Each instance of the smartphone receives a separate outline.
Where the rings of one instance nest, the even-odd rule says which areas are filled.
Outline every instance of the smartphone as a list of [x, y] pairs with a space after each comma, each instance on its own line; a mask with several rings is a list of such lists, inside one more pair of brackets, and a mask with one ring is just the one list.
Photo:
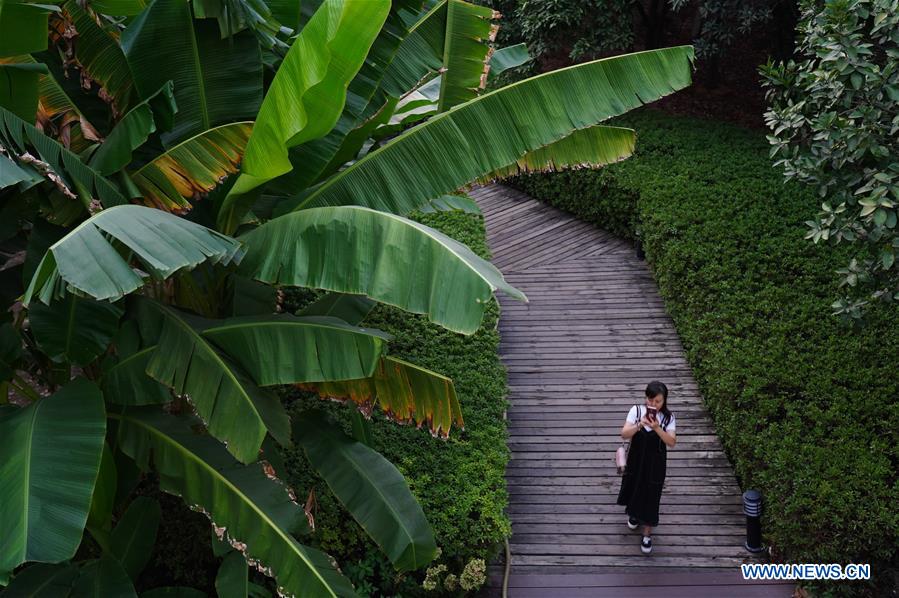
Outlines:
[[658, 410], [653, 408], [648, 407], [646, 408], [647, 412], [646, 416], [648, 420], [652, 421], [655, 420], [658, 412]]

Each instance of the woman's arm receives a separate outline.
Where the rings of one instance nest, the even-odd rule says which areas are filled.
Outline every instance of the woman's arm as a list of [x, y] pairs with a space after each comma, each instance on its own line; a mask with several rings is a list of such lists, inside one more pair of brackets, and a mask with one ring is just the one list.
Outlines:
[[641, 424], [639, 423], [631, 423], [628, 421], [626, 421], [622, 428], [621, 433], [622, 439], [627, 440], [631, 438], [640, 430]]
[[674, 433], [670, 433], [662, 429], [657, 419], [652, 421], [652, 428], [662, 440], [669, 448], [673, 448], [676, 443], [676, 436]]

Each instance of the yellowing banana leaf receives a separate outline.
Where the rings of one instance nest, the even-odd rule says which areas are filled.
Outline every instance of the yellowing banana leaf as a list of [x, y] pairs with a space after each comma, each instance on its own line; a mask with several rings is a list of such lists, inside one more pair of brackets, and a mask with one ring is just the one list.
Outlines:
[[305, 411], [298, 416], [293, 430], [313, 468], [323, 477], [334, 494], [384, 552], [398, 571], [411, 571], [425, 566], [435, 558], [437, 549], [433, 533], [420, 506], [410, 491], [402, 474], [385, 458], [364, 444], [353, 440], [315, 411]]
[[102, 395], [98, 388], [83, 377], [69, 383], [51, 396], [19, 409], [4, 410], [0, 416], [0, 474], [0, 522], [0, 572], [9, 572], [26, 561], [59, 562], [73, 557], [81, 541], [100, 465], [106, 427], [106, 420]]
[[240, 237], [249, 249], [240, 269], [246, 275], [271, 284], [309, 287], [365, 296], [414, 313], [426, 314], [430, 320], [453, 331], [469, 335], [477, 330], [493, 291], [500, 289], [518, 300], [526, 300], [524, 295], [505, 281], [499, 270], [457, 241], [429, 227], [398, 216], [358, 207], [305, 209], [273, 220]]
[[389, 11], [390, 2], [386, 0], [325, 0], [303, 29], [286, 56], [265, 96], [247, 146], [240, 176], [224, 202], [218, 218], [219, 230], [233, 232], [254, 199], [250, 192], [267, 182], [290, 171], [293, 167], [289, 160], [288, 149], [327, 134], [336, 124], [344, 106], [347, 86], [359, 70]]
[[358, 205], [403, 215], [442, 194], [451, 192], [484, 175], [514, 163], [524, 155], [566, 137], [574, 131], [592, 126], [690, 85], [693, 51], [690, 45], [636, 53], [589, 62], [533, 77], [485, 94], [438, 115], [399, 136], [322, 183], [311, 193], [278, 206], [275, 212], [325, 205]]
[[227, 175], [236, 173], [252, 128], [252, 122], [238, 122], [216, 127], [184, 141], [152, 160], [130, 176], [142, 194], [142, 200], [147, 206], [178, 213], [189, 210], [192, 202], [214, 189]]
[[261, 52], [255, 36], [250, 31], [244, 31], [222, 40], [217, 25], [212, 19], [194, 19], [191, 13], [191, 3], [183, 0], [154, 2], [134, 19], [122, 35], [122, 47], [133, 72], [135, 87], [142, 98], [147, 98], [169, 80], [173, 80], [175, 98], [178, 108], [171, 131], [162, 135], [162, 142], [168, 147], [222, 124], [254, 118], [261, 104], [263, 87]]
[[135, 271], [110, 242], [108, 237], [115, 239], [128, 249], [154, 279], [163, 280], [182, 268], [192, 268], [204, 262], [228, 264], [239, 262], [243, 254], [243, 248], [236, 240], [168, 213], [139, 206], [125, 205], [104, 210], [84, 222], [52, 246], [41, 261], [22, 299], [26, 307], [34, 296], [48, 305], [54, 297], [62, 297], [68, 289], [101, 300], [117, 300], [143, 285], [144, 279]]
[[187, 504], [201, 508], [222, 536], [246, 558], [255, 561], [259, 570], [275, 579], [275, 583], [285, 595], [334, 597], [355, 596], [353, 588], [328, 555], [298, 543], [289, 532], [303, 522], [305, 517], [294, 496], [278, 480], [268, 477], [262, 463], [243, 465], [235, 461], [221, 445], [210, 437], [197, 435], [190, 428], [194, 420], [169, 416], [153, 408], [136, 408], [110, 416], [119, 422], [119, 438], [121, 449], [146, 470], [153, 463], [159, 474], [163, 489], [181, 496]]
[[443, 64], [445, 71], [442, 75], [438, 112], [442, 112], [476, 97], [486, 85], [490, 48], [489, 44], [495, 36], [496, 27], [490, 20], [499, 16], [492, 9], [459, 0], [447, 0], [446, 35]]
[[578, 130], [563, 139], [526, 154], [514, 163], [480, 178], [481, 182], [486, 182], [532, 172], [548, 172], [571, 169], [597, 168], [623, 160], [631, 156], [635, 148], [636, 136], [632, 129], [599, 125], [585, 129]]
[[442, 375], [394, 357], [387, 356], [381, 359], [373, 376], [366, 379], [298, 385], [301, 389], [314, 391], [323, 397], [342, 400], [349, 400], [356, 404], [361, 411], [369, 416], [376, 402], [389, 418], [402, 423], [413, 423], [418, 426], [427, 425], [433, 435], [447, 438], [453, 425], [464, 429], [463, 418], [452, 380]]
[[[132, 73], [118, 40], [111, 31], [98, 25], [92, 14], [84, 10], [77, 0], [68, 0], [63, 6], [63, 18], [69, 21], [77, 32], [77, 37], [74, 42], [74, 59], [88, 78], [98, 83], [103, 90], [106, 100], [111, 103], [115, 116], [123, 114], [139, 101], [134, 86]], [[161, 88], [164, 80], [148, 91], [148, 95]]]
[[[151, 310], [162, 317], [163, 323], [156, 350], [147, 365], [147, 374], [173, 390], [176, 394], [187, 395], [212, 435], [224, 442], [229, 452], [245, 464], [256, 460], [265, 435], [269, 431], [281, 445], [289, 445], [289, 420], [279, 399], [274, 395], [257, 387], [239, 367], [213, 346], [209, 340], [202, 336], [191, 317], [168, 306], [147, 300], [140, 302], [140, 309]], [[263, 354], [248, 357], [262, 358]]]

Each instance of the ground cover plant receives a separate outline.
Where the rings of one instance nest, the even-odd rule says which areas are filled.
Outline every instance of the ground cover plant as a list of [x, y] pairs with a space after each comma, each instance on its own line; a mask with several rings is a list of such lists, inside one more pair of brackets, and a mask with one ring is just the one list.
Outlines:
[[[294, 446], [398, 572], [421, 569], [438, 555], [434, 532], [399, 470], [372, 448], [367, 414], [374, 410], [442, 437], [465, 424], [452, 379], [396, 357], [384, 331], [359, 325], [378, 302], [421, 317], [453, 333], [471, 335], [480, 328], [497, 289], [524, 300], [492, 265], [458, 242], [405, 216], [415, 210], [465, 209], [466, 202], [448, 194], [474, 180], [559, 164], [603, 164], [626, 157], [633, 149], [633, 131], [598, 123], [689, 85], [693, 48], [680, 47], [617, 57], [549, 73], [485, 94], [495, 13], [459, 0], [437, 2], [334, 0], [299, 6], [248, 0], [69, 2], [58, 6], [5, 1], [0, 12], [0, 183], [3, 217], [2, 401], [0, 411], [0, 580], [14, 595], [50, 586], [55, 594], [132, 595], [157, 533], [160, 506], [145, 493], [132, 500], [134, 484], [151, 480], [207, 516], [226, 551], [217, 579], [245, 594], [265, 592], [249, 582], [248, 563], [267, 576], [282, 595], [354, 596], [352, 583], [329, 555], [296, 539], [308, 536], [314, 509], [282, 482], [277, 446]], [[352, 437], [319, 410], [288, 411], [274, 389], [290, 385], [352, 406]], [[286, 287], [328, 291], [297, 314], [284, 313]], [[431, 96], [401, 105], [399, 101], [427, 83]], [[77, 553], [86, 535], [97, 550]]]
[[899, 482], [899, 437], [887, 414], [899, 408], [899, 379], [894, 373], [899, 341], [896, 305], [879, 305], [866, 314], [866, 326], [855, 330], [831, 315], [830, 304], [837, 285], [832, 273], [847, 255], [804, 241], [805, 223], [820, 209], [816, 194], [798, 183], [783, 184], [780, 172], [772, 167], [764, 134], [722, 124], [643, 111], [619, 122], [637, 129], [638, 148], [635, 157], [597, 172], [583, 171], [524, 176], [514, 181], [517, 187], [605, 228], [607, 221], [618, 232], [635, 225], [665, 302], [742, 488], [760, 488], [765, 499], [764, 530], [776, 558], [786, 562], [871, 563], [878, 585], [829, 584], [822, 590], [838, 594], [882, 595], [894, 582], [899, 534]]

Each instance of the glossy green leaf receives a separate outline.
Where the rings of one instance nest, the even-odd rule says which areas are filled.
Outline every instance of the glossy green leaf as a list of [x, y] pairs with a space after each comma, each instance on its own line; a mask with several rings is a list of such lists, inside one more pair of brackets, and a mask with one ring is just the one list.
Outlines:
[[384, 95], [399, 98], [437, 74], [443, 66], [443, 57], [445, 46], [446, 24], [446, 1], [442, 0], [421, 15], [409, 29], [409, 33], [402, 42], [394, 59], [386, 71], [381, 84], [381, 91]]
[[427, 425], [433, 435], [447, 437], [453, 425], [465, 429], [460, 406], [452, 380], [442, 375], [388, 355], [380, 361], [374, 375], [366, 379], [299, 385], [303, 389], [314, 391], [323, 397], [340, 400], [350, 400], [367, 416], [377, 403], [388, 417], [401, 423], [413, 423], [418, 426]]
[[139, 405], [162, 404], [172, 401], [170, 390], [146, 374], [149, 362], [155, 351], [155, 345], [126, 355], [119, 355], [114, 364], [104, 372], [101, 382], [105, 397], [108, 402], [121, 405]]
[[317, 412], [307, 411], [300, 414], [294, 424], [294, 433], [313, 468], [323, 477], [334, 494], [400, 571], [410, 571], [424, 566], [435, 558], [437, 549], [432, 530], [401, 473], [385, 458], [362, 443], [352, 440]]
[[358, 205], [393, 213], [404, 214], [443, 194], [451, 192], [479, 177], [514, 163], [523, 155], [566, 137], [576, 130], [586, 128], [690, 85], [693, 47], [683, 46], [631, 54], [589, 62], [534, 77], [488, 93], [436, 116], [401, 135], [324, 182], [310, 194], [286, 203], [275, 212], [325, 205]]
[[74, 585], [74, 595], [80, 598], [137, 598], [137, 594], [130, 578], [121, 565], [114, 557], [104, 554], [100, 559], [89, 562], [82, 567], [79, 576]]
[[172, 130], [162, 136], [164, 143], [169, 146], [228, 122], [252, 119], [258, 111], [262, 98], [262, 66], [260, 48], [253, 34], [247, 30], [222, 40], [216, 23], [209, 19], [194, 19], [191, 13], [191, 4], [182, 0], [156, 0], [131, 23], [122, 35], [122, 45], [134, 75], [135, 86], [142, 98], [146, 98], [169, 80], [174, 81], [174, 93], [178, 109]]
[[[283, 445], [289, 444], [289, 421], [278, 397], [256, 386], [240, 368], [200, 333], [206, 323], [165, 305], [143, 300], [139, 308], [156, 312], [162, 317], [163, 323], [157, 347], [147, 366], [147, 374], [169, 387], [177, 394], [186, 394], [207, 426], [210, 433], [225, 442], [228, 449], [237, 459], [247, 463], [256, 459], [267, 430]], [[245, 359], [268, 360], [268, 353], [247, 355]]]
[[140, 206], [126, 205], [104, 210], [84, 222], [52, 246], [41, 262], [25, 294], [23, 302], [28, 306], [33, 296], [48, 304], [52, 298], [63, 296], [67, 289], [101, 300], [116, 300], [144, 285], [144, 279], [134, 271], [108, 239], [113, 238], [128, 249], [154, 280], [164, 280], [182, 268], [190, 269], [204, 262], [227, 264], [239, 262], [243, 254], [243, 248], [236, 240], [168, 213]]
[[152, 461], [160, 476], [160, 483], [165, 490], [179, 494], [187, 504], [200, 506], [232, 545], [240, 547], [245, 557], [255, 559], [286, 593], [298, 596], [354, 596], [354, 590], [326, 554], [298, 543], [289, 532], [305, 520], [304, 514], [280, 482], [269, 478], [260, 463], [245, 465], [235, 462], [222, 445], [210, 437], [198, 435], [191, 431], [192, 420], [168, 416], [153, 408], [134, 408], [121, 415], [111, 414], [118, 422], [122, 449], [145, 468]]
[[491, 20], [495, 14], [492, 9], [459, 0], [447, 0], [447, 12], [445, 42], [443, 64], [445, 70], [442, 74], [438, 111], [442, 112], [476, 97], [485, 86], [488, 67], [486, 62], [490, 51], [489, 43], [495, 35], [495, 28]]
[[106, 420], [102, 396], [98, 388], [82, 377], [71, 382], [53, 395], [27, 407], [3, 414], [0, 422], [0, 480], [0, 530], [0, 571], [10, 571], [25, 561], [59, 562], [73, 557], [82, 537], [100, 464], [106, 425]]
[[203, 132], [182, 142], [146, 164], [132, 174], [131, 178], [141, 193], [141, 201], [147, 206], [174, 212], [182, 212], [190, 209], [191, 203], [216, 188], [226, 176], [237, 172], [252, 126], [248, 121], [226, 124]]
[[97, 301], [69, 294], [53, 302], [48, 306], [39, 302], [32, 303], [28, 312], [32, 330], [39, 347], [50, 358], [55, 361], [66, 361], [78, 365], [87, 365], [105, 351], [118, 329], [118, 322], [123, 312], [119, 307], [107, 302]]
[[30, 124], [0, 106], [0, 142], [8, 151], [17, 153], [19, 163], [25, 153], [37, 154], [43, 162], [47, 163], [51, 170], [42, 174], [55, 185], [74, 202], [76, 197], [86, 206], [96, 196], [105, 207], [115, 206], [125, 203], [125, 199], [115, 186], [97, 172], [82, 162], [80, 158]]
[[259, 385], [268, 386], [304, 382], [351, 379], [368, 376], [372, 374], [389, 336], [376, 330], [352, 326], [335, 317], [319, 316], [297, 317], [284, 314], [233, 318], [215, 323], [202, 331], [202, 336], [219, 347], [246, 370]]
[[151, 557], [161, 517], [161, 509], [157, 501], [149, 497], [139, 496], [133, 500], [111, 533], [109, 551], [112, 556], [116, 558], [131, 579], [136, 581], [141, 572], [149, 561]]
[[218, 219], [219, 229], [228, 232], [235, 230], [252, 199], [248, 194], [257, 187], [292, 170], [287, 149], [326, 135], [336, 124], [344, 106], [347, 86], [359, 70], [389, 11], [390, 2], [383, 0], [326, 0], [302, 30], [283, 61], [266, 95], [257, 117], [245, 154], [240, 176], [224, 203]]
[[21, 182], [31, 180], [34, 175], [33, 172], [27, 171], [6, 156], [0, 155], [0, 190], [12, 186]]
[[398, 47], [407, 34], [402, 14], [411, 12], [421, 5], [420, 0], [399, 0], [391, 3], [390, 11], [359, 71], [350, 82], [346, 92], [346, 100], [341, 114], [335, 125], [325, 136], [308, 141], [290, 150], [289, 156], [294, 169], [271, 185], [285, 189], [289, 193], [308, 187], [325, 173], [329, 174], [347, 160], [338, 154], [350, 132], [364, 122], [366, 113], [385, 71], [392, 62]]
[[626, 159], [632, 155], [636, 145], [636, 135], [632, 129], [600, 125], [578, 130], [560, 140], [536, 150], [529, 152], [512, 164], [497, 170], [479, 179], [485, 182], [533, 172], [551, 172], [569, 169], [598, 168]]
[[516, 299], [527, 300], [522, 293], [505, 282], [501, 274], [493, 265], [474, 254], [469, 248], [433, 229], [402, 217], [357, 207], [306, 209], [271, 221], [241, 237], [249, 248], [240, 270], [247, 275], [271, 284], [310, 287], [366, 296], [414, 313], [426, 314], [430, 320], [453, 331], [470, 334], [477, 330], [493, 291], [500, 289]]
[[249, 592], [248, 565], [243, 555], [239, 552], [235, 551], [231, 551], [223, 560], [219, 568], [215, 581], [215, 587], [218, 598], [247, 598]]

